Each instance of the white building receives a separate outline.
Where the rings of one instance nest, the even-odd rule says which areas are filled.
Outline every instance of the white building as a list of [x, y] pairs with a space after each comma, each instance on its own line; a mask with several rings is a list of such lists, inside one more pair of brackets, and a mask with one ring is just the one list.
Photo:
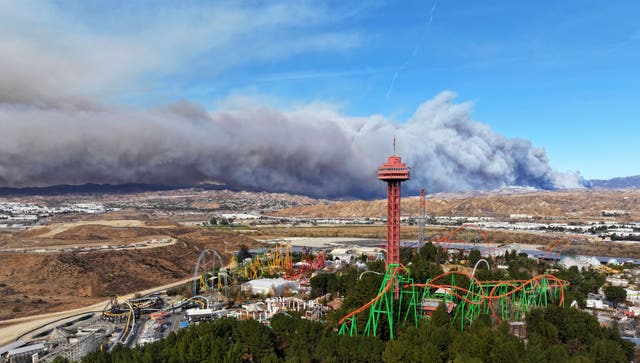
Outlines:
[[557, 262], [566, 268], [571, 268], [569, 267], [575, 266], [579, 268], [594, 268], [600, 266], [600, 262], [595, 257], [577, 256], [564, 256]]
[[608, 307], [602, 300], [592, 299], [587, 299], [586, 302], [586, 307], [590, 309], [597, 309], [601, 310], [608, 309]]
[[196, 321], [214, 319], [227, 316], [229, 312], [226, 310], [201, 309], [197, 308], [194, 308], [186, 310], [185, 315], [189, 322]]
[[609, 276], [611, 277], [607, 277], [605, 281], [612, 285], [613, 286], [619, 286], [624, 287], [628, 286], [629, 282], [627, 279], [624, 279], [619, 277]]
[[640, 291], [630, 288], [626, 288], [628, 289], [625, 289], [627, 293], [627, 300], [631, 302], [632, 304], [636, 305], [640, 305]]
[[278, 296], [284, 295], [285, 291], [288, 289], [297, 289], [298, 285], [294, 281], [290, 281], [282, 278], [273, 279], [265, 278], [261, 279], [252, 280], [242, 285], [242, 290], [253, 295], [258, 295], [258, 294]]

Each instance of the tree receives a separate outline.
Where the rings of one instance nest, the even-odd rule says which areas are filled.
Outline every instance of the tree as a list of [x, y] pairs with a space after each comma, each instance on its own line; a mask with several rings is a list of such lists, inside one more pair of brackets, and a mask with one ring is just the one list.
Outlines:
[[480, 250], [476, 249], [474, 249], [469, 252], [468, 260], [469, 258], [469, 266], [474, 266], [482, 257]]
[[339, 285], [338, 284], [338, 280], [336, 274], [332, 273], [321, 273], [311, 278], [310, 283], [312, 290], [312, 296], [316, 297], [324, 295], [328, 293], [333, 293], [338, 292]]
[[408, 264], [411, 261], [413, 253], [413, 249], [408, 247], [401, 247], [400, 250], [400, 262], [404, 265]]
[[450, 319], [445, 302], [439, 304], [437, 308], [432, 314], [428, 323], [432, 326], [439, 327], [449, 325]]
[[247, 246], [245, 245], [241, 245], [239, 250], [237, 254], [238, 261], [242, 262], [243, 261], [247, 258], [251, 258], [252, 256]]
[[615, 305], [617, 306], [619, 303], [623, 303], [626, 299], [626, 291], [624, 288], [617, 286], [610, 285], [610, 286], [605, 287], [604, 291], [606, 299], [611, 302]]

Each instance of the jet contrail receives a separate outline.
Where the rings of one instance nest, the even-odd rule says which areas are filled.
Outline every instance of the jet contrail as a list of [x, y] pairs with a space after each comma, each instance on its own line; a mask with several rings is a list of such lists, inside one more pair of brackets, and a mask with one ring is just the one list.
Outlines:
[[[385, 101], [389, 101], [388, 100], [391, 94], [397, 78], [399, 76], [399, 72], [406, 69], [412, 59], [416, 57], [421, 43], [425, 37], [423, 34], [416, 43], [411, 54], [399, 68], [399, 70], [395, 72], [385, 95]], [[430, 34], [431, 28], [436, 8], [439, 1], [435, 0], [433, 4], [429, 13], [429, 18], [427, 22], [426, 29], [426, 34]]]

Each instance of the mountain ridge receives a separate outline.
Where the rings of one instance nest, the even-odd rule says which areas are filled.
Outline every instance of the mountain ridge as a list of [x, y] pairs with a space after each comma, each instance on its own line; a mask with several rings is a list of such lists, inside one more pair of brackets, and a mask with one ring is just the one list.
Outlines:
[[[87, 184], [74, 185], [66, 184], [36, 187], [0, 187], [0, 196], [57, 195], [73, 194], [112, 193], [128, 194], [133, 193], [160, 191], [165, 191], [194, 188], [208, 190], [253, 191], [260, 191], [247, 188], [238, 188], [223, 184], [207, 183], [188, 185], [172, 185], [137, 183], [111, 184], [85, 183]], [[640, 188], [640, 175], [624, 177], [617, 177], [609, 179], [595, 179], [585, 180], [585, 184], [588, 189], [598, 188], [605, 189], [615, 189]], [[519, 194], [545, 190], [528, 187], [512, 186], [493, 190], [479, 190], [448, 192], [440, 192], [436, 194], [448, 195], [449, 194], [455, 195], [494, 194]]]

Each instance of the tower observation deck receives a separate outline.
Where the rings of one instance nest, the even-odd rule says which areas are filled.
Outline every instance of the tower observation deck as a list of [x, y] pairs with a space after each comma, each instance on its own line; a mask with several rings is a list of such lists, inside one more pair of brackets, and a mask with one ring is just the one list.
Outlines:
[[387, 264], [400, 263], [400, 219], [401, 197], [401, 182], [405, 181], [410, 179], [410, 169], [406, 164], [402, 163], [401, 158], [395, 155], [390, 156], [385, 164], [378, 168], [378, 179], [387, 182], [388, 193], [387, 197], [387, 257], [386, 255]]

